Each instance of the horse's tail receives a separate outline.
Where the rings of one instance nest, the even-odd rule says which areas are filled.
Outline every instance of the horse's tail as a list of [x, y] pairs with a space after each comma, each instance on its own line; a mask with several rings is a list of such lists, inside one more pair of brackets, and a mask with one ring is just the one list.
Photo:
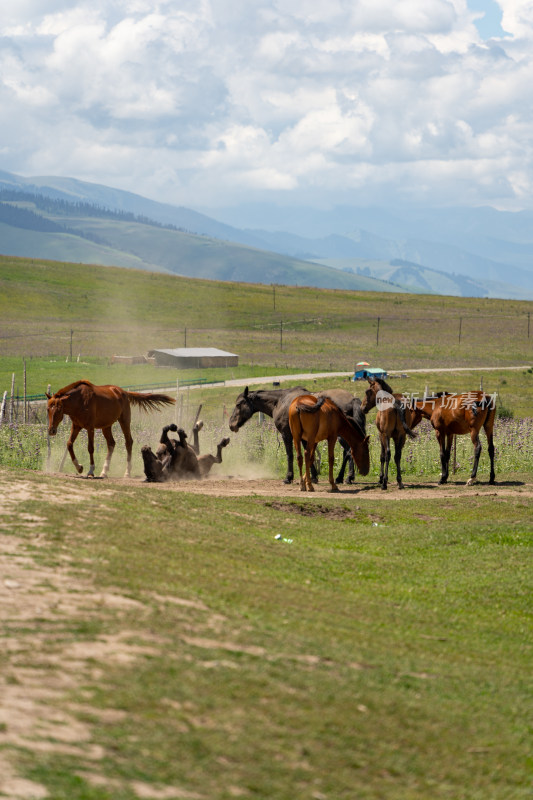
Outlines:
[[409, 427], [405, 418], [405, 408], [402, 403], [396, 402], [395, 407], [398, 414], [403, 428], [406, 434], [412, 439], [417, 439], [418, 434]]
[[146, 394], [138, 392], [126, 391], [125, 393], [132, 405], [137, 406], [142, 410], [149, 411], [159, 410], [162, 406], [169, 405], [173, 405], [175, 402], [174, 398], [167, 395], [154, 393]]
[[296, 407], [299, 412], [303, 411], [304, 412], [314, 413], [318, 412], [323, 404], [327, 398], [325, 397], [320, 397], [317, 401], [315, 405], [309, 405], [301, 403], [298, 403]]

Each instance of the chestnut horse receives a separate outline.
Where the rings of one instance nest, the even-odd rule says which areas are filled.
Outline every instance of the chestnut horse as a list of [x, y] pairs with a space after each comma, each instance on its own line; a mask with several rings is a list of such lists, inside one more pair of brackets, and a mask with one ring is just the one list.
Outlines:
[[361, 409], [365, 414], [378, 404], [378, 409], [376, 420], [381, 446], [381, 463], [379, 483], [384, 491], [388, 487], [388, 471], [391, 454], [390, 440], [393, 439], [395, 447], [394, 458], [396, 466], [398, 489], [404, 489], [401, 473], [401, 457], [406, 438], [406, 435], [413, 439], [417, 436], [412, 430], [421, 419], [421, 413], [415, 412], [406, 406], [402, 394], [392, 392], [391, 387], [381, 378], [371, 379], [369, 376], [368, 381], [370, 385], [366, 392], [361, 404]]
[[[310, 471], [313, 462], [316, 446], [319, 441], [327, 440], [328, 444], [330, 492], [339, 492], [333, 476], [334, 452], [337, 437], [342, 437], [350, 447], [353, 459], [362, 476], [369, 473], [369, 437], [365, 435], [360, 425], [346, 415], [332, 399], [324, 396], [318, 399], [312, 395], [300, 395], [292, 401], [289, 408], [289, 424], [297, 454], [297, 459], [300, 475], [300, 486], [302, 491], [314, 491]], [[305, 481], [302, 474], [303, 460], [301, 450], [302, 441], [305, 441]]]
[[474, 463], [467, 486], [475, 483], [482, 446], [479, 434], [483, 426], [487, 439], [490, 462], [490, 471], [489, 484], [495, 484], [493, 429], [496, 413], [496, 406], [493, 398], [482, 391], [472, 391], [460, 395], [440, 393], [436, 396], [412, 402], [412, 409], [430, 421], [435, 430], [440, 449], [442, 473], [438, 484], [444, 484], [448, 481], [450, 455], [454, 435], [470, 434], [474, 449]]
[[124, 434], [127, 453], [127, 465], [125, 477], [130, 477], [131, 471], [132, 438], [130, 426], [131, 418], [131, 405], [137, 406], [144, 410], [155, 410], [175, 402], [173, 398], [163, 394], [145, 394], [128, 391], [113, 385], [97, 386], [86, 380], [79, 380], [61, 389], [51, 396], [47, 392], [48, 408], [49, 435], [54, 436], [65, 414], [71, 418], [72, 426], [67, 448], [77, 472], [81, 473], [84, 469], [78, 462], [74, 452], [73, 445], [80, 431], [86, 428], [88, 436], [88, 450], [90, 458], [90, 467], [87, 477], [94, 477], [94, 429], [101, 429], [107, 443], [108, 451], [100, 477], [106, 477], [115, 445], [115, 441], [112, 434], [112, 425], [118, 421]]

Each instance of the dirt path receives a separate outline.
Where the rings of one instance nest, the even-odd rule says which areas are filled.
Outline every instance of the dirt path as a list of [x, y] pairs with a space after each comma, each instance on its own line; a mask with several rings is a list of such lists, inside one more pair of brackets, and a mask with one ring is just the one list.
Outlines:
[[[146, 486], [147, 491], [164, 491], [199, 494], [217, 497], [247, 497], [266, 496], [287, 499], [320, 498], [340, 502], [355, 500], [366, 500], [373, 503], [385, 500], [434, 499], [442, 499], [460, 496], [470, 497], [476, 495], [493, 496], [510, 496], [533, 497], [533, 482], [515, 481], [500, 482], [492, 486], [484, 479], [472, 486], [467, 486], [464, 480], [450, 482], [443, 487], [433, 483], [412, 482], [404, 478], [405, 487], [402, 491], [398, 489], [395, 480], [390, 482], [387, 491], [383, 491], [376, 482], [359, 482], [353, 485], [340, 485], [338, 493], [330, 493], [327, 481], [323, 477], [313, 493], [302, 492], [297, 481], [289, 485], [284, 484], [281, 479], [268, 477], [248, 479], [241, 477], [226, 476], [222, 477], [210, 476], [204, 480], [196, 480], [158, 484], [147, 484], [141, 477], [129, 479], [113, 478], [106, 479], [108, 486], [119, 485]], [[69, 480], [78, 481], [85, 479], [76, 476], [68, 476]]]

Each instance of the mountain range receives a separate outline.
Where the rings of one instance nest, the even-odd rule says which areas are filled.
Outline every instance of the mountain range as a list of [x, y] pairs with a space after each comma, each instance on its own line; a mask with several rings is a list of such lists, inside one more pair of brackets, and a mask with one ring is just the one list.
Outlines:
[[213, 279], [379, 291], [395, 291], [470, 296], [533, 299], [533, 212], [510, 213], [491, 208], [385, 209], [342, 206], [329, 210], [293, 207], [288, 210], [266, 204], [224, 209], [206, 213], [154, 201], [136, 194], [71, 178], [51, 177], [25, 177], [0, 171], [0, 254], [124, 266]]

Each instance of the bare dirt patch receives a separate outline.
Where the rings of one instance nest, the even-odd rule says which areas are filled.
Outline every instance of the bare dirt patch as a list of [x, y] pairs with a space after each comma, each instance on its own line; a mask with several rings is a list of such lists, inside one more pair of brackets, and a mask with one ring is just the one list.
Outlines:
[[[339, 503], [358, 501], [368, 501], [375, 503], [381, 500], [443, 499], [457, 497], [493, 496], [498, 499], [508, 496], [520, 496], [525, 499], [533, 497], [533, 480], [523, 481], [504, 481], [490, 486], [482, 476], [479, 482], [471, 486], [466, 486], [466, 480], [453, 480], [441, 487], [435, 482], [420, 482], [404, 479], [405, 488], [400, 490], [395, 483], [390, 483], [387, 490], [383, 491], [377, 482], [365, 481], [357, 482], [352, 485], [340, 485], [338, 492], [331, 493], [327, 481], [323, 480], [315, 486], [315, 491], [310, 493], [301, 491], [298, 481], [288, 485], [278, 478], [256, 478], [250, 479], [229, 476], [211, 477], [207, 479], [158, 484], [146, 483], [142, 477], [128, 479], [108, 478], [106, 485], [145, 485], [147, 492], [166, 491], [199, 494], [217, 497], [275, 497], [280, 501], [290, 499], [294, 500], [298, 499], [304, 507], [309, 503], [315, 503], [318, 498]], [[67, 480], [78, 481], [84, 479], [74, 476], [62, 476]]]

